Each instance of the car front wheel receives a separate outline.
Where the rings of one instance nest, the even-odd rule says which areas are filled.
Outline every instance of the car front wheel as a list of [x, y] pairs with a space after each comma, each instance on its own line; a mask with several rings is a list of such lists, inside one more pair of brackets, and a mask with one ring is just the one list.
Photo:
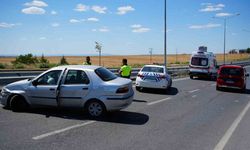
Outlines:
[[11, 107], [12, 111], [17, 112], [21, 112], [27, 110], [28, 106], [29, 106], [25, 100], [24, 99], [24, 98], [18, 95], [15, 95], [11, 97], [10, 101], [9, 105], [10, 103], [10, 109]]

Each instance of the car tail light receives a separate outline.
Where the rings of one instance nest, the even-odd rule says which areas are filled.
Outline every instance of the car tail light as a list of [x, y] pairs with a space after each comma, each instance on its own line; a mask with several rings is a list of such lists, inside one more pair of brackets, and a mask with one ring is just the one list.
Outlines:
[[123, 87], [118, 89], [117, 89], [116, 93], [126, 93], [130, 90], [129, 89], [128, 87]]
[[165, 75], [161, 75], [159, 76], [161, 79], [165, 79], [167, 77]]

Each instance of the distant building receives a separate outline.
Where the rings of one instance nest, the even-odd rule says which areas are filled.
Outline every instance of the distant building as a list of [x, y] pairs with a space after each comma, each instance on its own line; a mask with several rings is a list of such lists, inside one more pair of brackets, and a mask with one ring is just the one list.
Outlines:
[[237, 54], [238, 53], [236, 49], [232, 49], [234, 50], [230, 50], [229, 53], [230, 54]]
[[247, 50], [245, 49], [240, 49], [239, 52], [241, 54], [247, 53]]

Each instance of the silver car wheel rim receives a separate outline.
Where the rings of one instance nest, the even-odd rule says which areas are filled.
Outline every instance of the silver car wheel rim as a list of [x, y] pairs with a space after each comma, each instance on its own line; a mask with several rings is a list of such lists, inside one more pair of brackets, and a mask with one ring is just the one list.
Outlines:
[[88, 110], [91, 116], [100, 116], [103, 110], [102, 111], [102, 106], [98, 103], [96, 102], [94, 102], [90, 104], [88, 108]]

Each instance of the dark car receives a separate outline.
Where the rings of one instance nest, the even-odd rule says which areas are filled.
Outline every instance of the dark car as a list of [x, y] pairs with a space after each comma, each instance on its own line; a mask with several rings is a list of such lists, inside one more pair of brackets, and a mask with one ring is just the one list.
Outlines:
[[219, 68], [218, 73], [216, 88], [217, 90], [221, 90], [223, 88], [239, 89], [240, 90], [243, 92], [246, 90], [246, 77], [250, 76], [249, 75], [246, 71], [246, 69], [241, 66], [233, 65], [224, 65]]

